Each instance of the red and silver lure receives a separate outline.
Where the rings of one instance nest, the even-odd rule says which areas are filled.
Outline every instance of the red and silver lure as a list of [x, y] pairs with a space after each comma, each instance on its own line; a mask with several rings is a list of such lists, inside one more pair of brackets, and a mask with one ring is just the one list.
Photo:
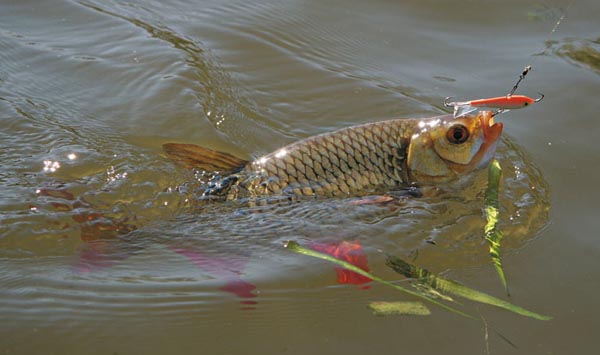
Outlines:
[[523, 108], [540, 101], [544, 98], [544, 94], [540, 94], [540, 97], [536, 99], [522, 95], [511, 95], [466, 101], [459, 101], [453, 102], [451, 97], [447, 97], [444, 102], [444, 106], [449, 107], [454, 107], [454, 116], [457, 117], [479, 110], [494, 110], [498, 113], [516, 109]]
[[447, 97], [444, 101], [444, 106], [454, 108], [454, 118], [458, 117], [480, 110], [494, 110], [496, 114], [515, 109], [523, 108], [540, 101], [544, 98], [544, 95], [540, 93], [540, 97], [535, 99], [522, 95], [514, 95], [520, 83], [532, 69], [531, 65], [527, 65], [519, 76], [519, 78], [509, 93], [504, 96], [466, 101], [451, 102], [452, 97]]

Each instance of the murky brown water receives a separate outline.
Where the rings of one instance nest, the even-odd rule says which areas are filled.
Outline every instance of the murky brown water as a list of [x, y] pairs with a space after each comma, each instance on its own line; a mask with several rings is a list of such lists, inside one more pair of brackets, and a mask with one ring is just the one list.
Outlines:
[[504, 170], [501, 201], [505, 269], [515, 303], [556, 318], [549, 322], [534, 321], [494, 308], [465, 304], [518, 346], [517, 350], [490, 332], [490, 353], [564, 354], [595, 353], [599, 314], [597, 303], [600, 256], [597, 177], [600, 158], [596, 97], [600, 94], [600, 4], [591, 0], [576, 1], [549, 43], [548, 34], [567, 2], [475, 1], [360, 2], [356, 1], [283, 2], [203, 1], [5, 1], [0, 2], [0, 309], [0, 351], [7, 354], [245, 353], [249, 354], [486, 353], [484, 326], [436, 308], [430, 317], [384, 318], [372, 316], [366, 307], [369, 301], [410, 299], [378, 284], [367, 288], [336, 284], [336, 273], [329, 264], [287, 252], [281, 244], [290, 238], [303, 243], [353, 241], [363, 244], [372, 272], [390, 280], [399, 277], [385, 266], [382, 251], [410, 258], [422, 266], [502, 298], [502, 290], [481, 238], [485, 172], [473, 176], [468, 189], [406, 201], [399, 206], [354, 206], [346, 198], [244, 208], [229, 204], [198, 207], [195, 203], [196, 177], [165, 159], [160, 144], [171, 141], [194, 143], [249, 158], [264, 154], [294, 140], [354, 124], [398, 117], [421, 117], [440, 114], [444, 96], [468, 98], [501, 95], [510, 89], [522, 67], [532, 61], [534, 68], [519, 90], [525, 94], [545, 93], [543, 103], [502, 116], [506, 134], [497, 154]]

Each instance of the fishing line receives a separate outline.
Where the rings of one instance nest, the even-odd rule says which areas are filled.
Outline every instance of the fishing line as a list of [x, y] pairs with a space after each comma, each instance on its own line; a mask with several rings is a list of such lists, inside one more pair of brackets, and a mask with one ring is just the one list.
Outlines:
[[[549, 33], [544, 41], [544, 47], [540, 54], [541, 55], [545, 53], [547, 48], [546, 44], [554, 34], [557, 30], [561, 23], [565, 18], [569, 10], [572, 6], [576, 0], [572, 0], [566, 8], [562, 10], [562, 14], [555, 24], [551, 31]], [[516, 91], [519, 85], [528, 73], [532, 70], [533, 63], [537, 58], [539, 56], [534, 54], [533, 58], [528, 65], [525, 66], [517, 81], [510, 92], [506, 95], [509, 96], [513, 95]]]

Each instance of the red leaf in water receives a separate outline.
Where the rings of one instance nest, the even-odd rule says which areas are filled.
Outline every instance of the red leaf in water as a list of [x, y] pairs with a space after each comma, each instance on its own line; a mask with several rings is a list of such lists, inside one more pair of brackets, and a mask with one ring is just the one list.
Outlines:
[[[368, 265], [367, 255], [363, 251], [362, 246], [358, 243], [344, 241], [340, 243], [330, 243], [328, 244], [313, 242], [310, 246], [313, 250], [327, 254], [356, 266], [368, 272], [370, 271]], [[337, 277], [337, 282], [341, 284], [350, 284], [361, 285], [370, 282], [371, 279], [349, 270], [338, 267], [336, 267]]]

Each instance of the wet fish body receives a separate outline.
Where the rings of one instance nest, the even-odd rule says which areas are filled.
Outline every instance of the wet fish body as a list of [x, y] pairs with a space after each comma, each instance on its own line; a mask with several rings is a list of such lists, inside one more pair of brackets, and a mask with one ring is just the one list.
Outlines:
[[276, 195], [314, 195], [333, 196], [362, 194], [383, 189], [387, 190], [407, 187], [416, 183], [447, 181], [483, 165], [490, 159], [502, 129], [502, 124], [493, 122], [492, 112], [481, 112], [474, 116], [468, 116], [455, 119], [451, 114], [424, 119], [399, 119], [363, 124], [303, 139], [250, 162], [240, 159], [229, 154], [191, 145], [173, 143], [165, 144], [164, 148], [168, 155], [197, 168], [220, 171], [223, 175], [210, 182], [204, 192], [204, 196], [222, 196], [229, 200], [246, 197]]
[[259, 194], [264, 194], [329, 195], [349, 194], [353, 192], [368, 190], [381, 186], [399, 186], [408, 182], [407, 172], [405, 167], [407, 147], [416, 122], [405, 120], [395, 120], [350, 127], [333, 133], [319, 135], [297, 142], [249, 163], [245, 170], [250, 175], [241, 185]]

